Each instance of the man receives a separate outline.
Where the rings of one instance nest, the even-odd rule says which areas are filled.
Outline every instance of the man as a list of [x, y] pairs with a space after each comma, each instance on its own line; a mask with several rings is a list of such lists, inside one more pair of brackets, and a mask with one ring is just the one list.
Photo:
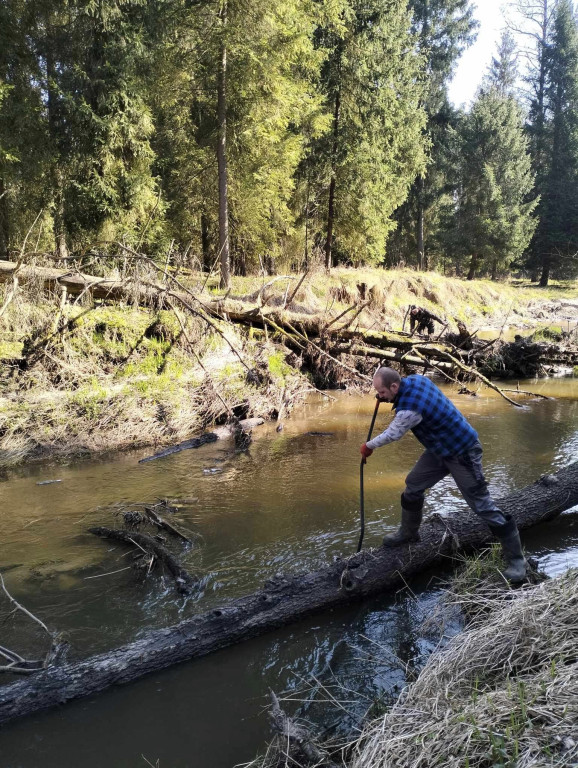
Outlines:
[[444, 323], [438, 316], [423, 308], [411, 305], [410, 310], [410, 332], [413, 334], [416, 329], [418, 334], [424, 334], [427, 329], [428, 336], [431, 336], [434, 332], [434, 320], [442, 324]]
[[482, 449], [476, 432], [460, 412], [432, 381], [421, 375], [413, 375], [403, 378], [394, 369], [382, 367], [375, 374], [373, 382], [379, 400], [392, 403], [396, 414], [389, 426], [382, 434], [361, 446], [361, 454], [366, 459], [378, 448], [400, 439], [410, 429], [426, 449], [406, 479], [406, 487], [401, 496], [401, 525], [398, 531], [384, 538], [383, 545], [389, 547], [419, 540], [418, 530], [421, 524], [425, 492], [449, 474], [453, 477], [463, 497], [470, 507], [488, 526], [494, 535], [500, 540], [507, 565], [504, 575], [511, 581], [522, 581], [526, 575], [526, 564], [516, 523], [512, 517], [501, 512], [489, 493], [482, 469]]

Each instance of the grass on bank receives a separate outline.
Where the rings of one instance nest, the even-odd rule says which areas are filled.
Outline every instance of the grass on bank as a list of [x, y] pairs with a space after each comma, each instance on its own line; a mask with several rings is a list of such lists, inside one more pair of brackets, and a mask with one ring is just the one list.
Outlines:
[[[41, 282], [33, 279], [22, 284], [15, 298], [4, 308], [10, 285], [0, 285], [0, 410], [0, 466], [54, 453], [81, 453], [148, 444], [178, 442], [233, 409], [238, 416], [270, 416], [288, 404], [294, 392], [307, 388], [307, 378], [287, 360], [287, 353], [270, 341], [251, 337], [229, 325], [224, 327], [230, 343], [241, 353], [248, 367], [258, 372], [252, 379], [221, 337], [200, 320], [150, 308], [92, 303], [89, 296], [66, 303], [60, 316], [60, 296], [46, 296]], [[409, 304], [425, 306], [452, 322], [463, 318], [470, 327], [535, 324], [535, 309], [546, 301], [575, 295], [571, 286], [542, 289], [483, 281], [466, 281], [407, 270], [343, 269], [310, 272], [299, 286], [299, 277], [234, 277], [228, 300], [260, 302], [270, 307], [283, 307], [315, 317], [322, 324], [353, 307], [346, 318], [363, 309], [356, 322], [366, 327], [400, 329]], [[203, 302], [224, 296], [216, 287], [216, 278], [192, 274], [180, 277]], [[25, 347], [48, 340], [40, 360], [25, 373], [17, 371], [17, 361]], [[321, 374], [322, 386], [331, 386], [332, 378]], [[65, 329], [51, 337], [55, 323], [61, 328]]]
[[[409, 304], [419, 304], [453, 323], [457, 319], [476, 326], [501, 324], [505, 321], [511, 326], [536, 325], [536, 309], [545, 303], [565, 299], [576, 300], [577, 286], [575, 281], [558, 282], [542, 289], [527, 281], [498, 282], [487, 280], [468, 281], [431, 272], [416, 272], [412, 270], [395, 270], [334, 268], [329, 275], [321, 270], [310, 272], [289, 308], [311, 314], [331, 312], [336, 314], [349, 306], [358, 305], [365, 300], [369, 301], [368, 310], [360, 317], [368, 325], [375, 321], [376, 312], [381, 314], [390, 327], [399, 329]], [[233, 277], [230, 298], [249, 299], [255, 297], [263, 286], [273, 279], [269, 277], [238, 277]], [[282, 303], [286, 296], [291, 296], [297, 282], [296, 278], [288, 280], [278, 280], [264, 290], [264, 296], [271, 305]], [[221, 296], [226, 293], [218, 288], [218, 279], [210, 278], [206, 288], [213, 297]]]
[[[310, 760], [295, 735], [288, 741], [286, 733], [278, 735], [270, 744], [265, 754], [255, 759], [246, 768], [280, 768], [290, 765], [312, 768], [316, 765], [347, 768], [555, 768], [570, 768], [578, 765], [578, 632], [578, 569], [535, 585], [512, 588], [502, 576], [501, 548], [497, 545], [479, 555], [468, 557], [455, 575], [436, 611], [428, 618], [422, 630], [445, 640], [429, 658], [415, 680], [403, 689], [396, 702], [372, 717], [352, 743], [344, 744], [342, 737], [321, 744], [308, 732], [315, 754]], [[448, 619], [453, 632], [457, 621], [465, 627], [449, 640], [445, 636]], [[344, 699], [361, 696], [363, 692], [346, 689]], [[332, 696], [328, 706], [341, 706]]]
[[484, 578], [477, 564], [457, 584], [450, 598], [469, 615], [469, 625], [442, 650], [432, 656], [416, 681], [405, 689], [397, 702], [386, 715], [369, 724], [355, 746], [349, 768], [432, 768], [436, 766], [447, 768], [539, 768], [549, 766], [576, 766], [578, 759], [578, 623], [576, 611], [578, 600], [578, 570], [539, 584], [512, 591]]
[[[58, 334], [51, 336], [55, 316], [58, 312], [58, 299], [41, 296], [29, 297], [24, 290], [0, 320], [0, 337], [13, 358], [0, 363], [0, 467], [50, 455], [72, 455], [137, 446], [178, 442], [232, 412], [239, 417], [254, 416], [271, 417], [298, 390], [307, 388], [308, 382], [297, 370], [288, 366], [276, 344], [250, 340], [228, 327], [225, 335], [255, 375], [253, 379], [223, 338], [198, 319], [176, 315], [171, 311], [101, 304], [81, 306], [66, 305]], [[44, 352], [29, 370], [19, 371], [15, 348], [42, 342]]]

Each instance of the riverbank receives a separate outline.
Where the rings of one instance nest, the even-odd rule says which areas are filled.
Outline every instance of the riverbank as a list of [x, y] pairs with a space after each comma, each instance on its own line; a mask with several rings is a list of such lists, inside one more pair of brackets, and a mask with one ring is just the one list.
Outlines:
[[387, 714], [368, 725], [353, 750], [350, 768], [430, 768], [435, 765], [454, 767], [488, 768], [492, 766], [575, 766], [578, 754], [576, 731], [578, 725], [576, 644], [578, 640], [575, 608], [578, 597], [578, 571], [574, 570], [541, 584], [512, 591], [496, 582], [495, 573], [475, 564], [450, 592], [448, 602], [461, 609], [468, 621], [466, 628], [442, 651], [432, 655], [416, 681], [407, 687]]
[[[367, 386], [367, 381], [355, 374], [370, 374], [375, 361], [337, 367], [328, 354], [304, 352], [299, 342], [291, 349], [266, 330], [239, 327], [222, 319], [170, 305], [163, 308], [93, 299], [88, 291], [76, 297], [44, 292], [42, 284], [32, 278], [21, 282], [16, 295], [11, 296], [12, 285], [1, 285], [0, 314], [0, 467], [53, 456], [73, 456], [146, 445], [160, 446], [180, 441], [213, 424], [235, 417], [283, 418], [312, 388]], [[328, 276], [323, 272], [310, 273], [301, 281], [296, 275], [276, 278], [234, 278], [232, 291], [225, 296], [216, 286], [216, 280], [202, 275], [181, 276], [178, 280], [192, 301], [217, 309], [226, 302], [258, 307], [285, 307], [293, 317], [314, 318], [324, 327], [344, 316], [355, 316], [354, 325], [381, 330], [401, 330], [408, 305], [416, 302], [453, 324], [459, 319], [471, 329], [548, 326], [556, 332], [571, 331], [578, 322], [578, 306], [573, 285], [539, 289], [522, 284], [498, 284], [487, 281], [463, 281], [434, 274], [399, 271], [339, 269]]]
[[[553, 579], [512, 589], [500, 575], [501, 561], [497, 546], [479, 556], [467, 559], [422, 629], [438, 637], [439, 648], [431, 654], [415, 680], [404, 687], [395, 702], [385, 708], [386, 712], [367, 721], [359, 737], [318, 743], [309, 728], [280, 716], [275, 700], [272, 706], [272, 719], [279, 733], [264, 754], [245, 768], [280, 768], [289, 762], [303, 766], [325, 765], [334, 768], [429, 768], [433, 766], [478, 768], [546, 766], [575, 767], [578, 755], [576, 729], [578, 725], [576, 644], [578, 640], [575, 609], [578, 592], [578, 570], [572, 569]], [[447, 627], [452, 627], [451, 638], [446, 637]], [[349, 699], [362, 693], [349, 691]], [[377, 666], [377, 659], [366, 661]], [[328, 699], [327, 707], [337, 703]]]

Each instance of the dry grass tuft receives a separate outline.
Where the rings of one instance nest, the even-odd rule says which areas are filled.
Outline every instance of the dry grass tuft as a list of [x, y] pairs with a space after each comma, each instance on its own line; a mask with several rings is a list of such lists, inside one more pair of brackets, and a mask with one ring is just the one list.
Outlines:
[[454, 595], [454, 599], [466, 604], [483, 601], [483, 610], [475, 611], [469, 627], [429, 660], [416, 682], [409, 686], [386, 716], [368, 726], [356, 746], [351, 768], [430, 768], [437, 766], [465, 768], [576, 766], [578, 759], [577, 733], [578, 721], [578, 624], [576, 608], [578, 601], [578, 571], [572, 571], [564, 576], [535, 586], [512, 591], [485, 584], [485, 594]]
[[344, 283], [339, 283], [341, 284], [331, 286], [329, 290], [329, 295], [337, 302], [347, 305], [351, 305], [359, 299], [359, 293], [355, 287], [349, 286]]

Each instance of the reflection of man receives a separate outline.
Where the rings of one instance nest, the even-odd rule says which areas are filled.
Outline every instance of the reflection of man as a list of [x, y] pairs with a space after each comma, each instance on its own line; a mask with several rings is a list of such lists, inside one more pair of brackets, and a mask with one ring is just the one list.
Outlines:
[[410, 331], [413, 335], [415, 328], [418, 334], [424, 334], [427, 329], [428, 336], [434, 333], [434, 321], [444, 324], [442, 320], [434, 314], [423, 308], [412, 305], [410, 308]]
[[431, 380], [421, 375], [413, 375], [403, 378], [394, 369], [382, 367], [375, 374], [373, 384], [381, 401], [392, 402], [396, 414], [389, 426], [382, 434], [361, 446], [361, 453], [364, 458], [371, 456], [373, 450], [398, 440], [410, 429], [426, 449], [406, 479], [406, 487], [401, 496], [401, 525], [398, 531], [384, 538], [383, 545], [389, 547], [419, 540], [418, 530], [421, 524], [425, 492], [449, 474], [453, 477], [463, 497], [470, 507], [488, 526], [494, 535], [500, 540], [507, 565], [504, 575], [511, 581], [522, 581], [526, 574], [526, 562], [522, 552], [520, 539], [515, 519], [501, 512], [489, 493], [482, 469], [482, 449], [476, 432], [461, 413]]

